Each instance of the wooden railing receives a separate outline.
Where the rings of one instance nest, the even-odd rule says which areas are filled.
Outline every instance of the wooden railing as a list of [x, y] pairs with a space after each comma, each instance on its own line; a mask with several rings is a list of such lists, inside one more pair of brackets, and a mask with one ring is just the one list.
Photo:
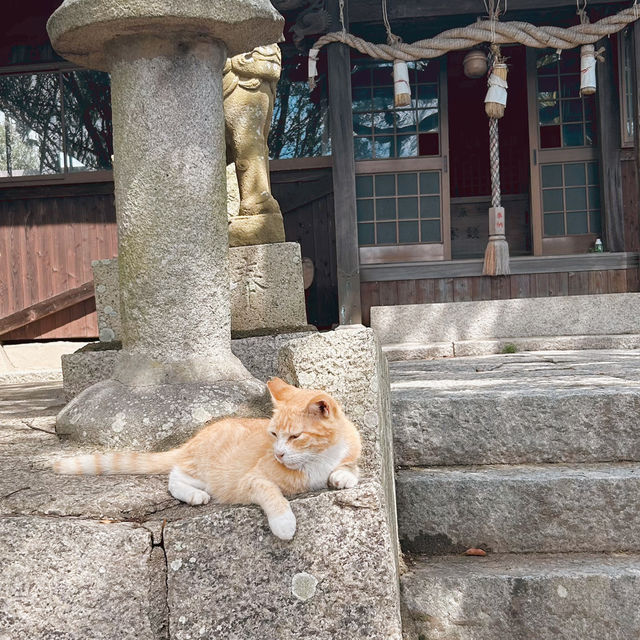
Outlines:
[[94, 284], [92, 280], [78, 287], [66, 291], [32, 305], [26, 308], [4, 317], [0, 319], [0, 339], [3, 334], [8, 333], [59, 311], [67, 308], [91, 298], [94, 296]]

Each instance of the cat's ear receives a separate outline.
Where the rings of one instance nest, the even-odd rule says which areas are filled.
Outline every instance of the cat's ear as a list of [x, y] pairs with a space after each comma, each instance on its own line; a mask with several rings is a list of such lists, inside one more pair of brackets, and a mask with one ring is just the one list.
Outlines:
[[272, 397], [274, 401], [278, 401], [283, 400], [285, 394], [287, 390], [292, 387], [278, 377], [275, 377], [267, 382], [267, 386]]
[[326, 418], [330, 418], [335, 416], [337, 410], [337, 406], [335, 400], [327, 394], [322, 393], [316, 396], [307, 404], [306, 412], [316, 417]]

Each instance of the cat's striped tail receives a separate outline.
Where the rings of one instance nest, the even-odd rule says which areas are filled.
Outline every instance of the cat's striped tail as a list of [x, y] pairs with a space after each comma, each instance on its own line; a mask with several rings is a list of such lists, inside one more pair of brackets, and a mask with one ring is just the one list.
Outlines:
[[151, 453], [130, 451], [99, 454], [83, 455], [64, 459], [57, 461], [53, 464], [53, 469], [56, 473], [71, 475], [100, 475], [123, 474], [160, 474], [169, 473], [180, 457], [180, 448], [165, 452]]

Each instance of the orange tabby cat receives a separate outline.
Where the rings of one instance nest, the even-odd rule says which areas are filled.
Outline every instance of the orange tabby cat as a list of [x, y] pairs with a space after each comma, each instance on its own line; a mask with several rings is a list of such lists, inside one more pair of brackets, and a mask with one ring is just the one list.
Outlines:
[[284, 540], [292, 540], [296, 529], [296, 519], [285, 497], [330, 486], [336, 488], [352, 488], [358, 483], [357, 461], [361, 450], [360, 436], [356, 428], [345, 416], [339, 404], [329, 395], [321, 391], [296, 388], [275, 377], [267, 385], [272, 396], [274, 411], [271, 419], [227, 418], [208, 424], [181, 447], [162, 453], [129, 452], [78, 456], [56, 462], [53, 467], [56, 472], [66, 474], [146, 474], [169, 473], [168, 491], [177, 499], [193, 505], [206, 504], [211, 498], [220, 503], [256, 503], [265, 511], [272, 533]]

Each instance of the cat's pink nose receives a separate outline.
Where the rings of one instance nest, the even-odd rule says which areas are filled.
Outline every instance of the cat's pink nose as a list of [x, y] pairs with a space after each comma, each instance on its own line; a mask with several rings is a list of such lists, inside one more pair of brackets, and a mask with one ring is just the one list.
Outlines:
[[276, 452], [275, 454], [277, 459], [281, 461], [284, 457], [284, 452]]

